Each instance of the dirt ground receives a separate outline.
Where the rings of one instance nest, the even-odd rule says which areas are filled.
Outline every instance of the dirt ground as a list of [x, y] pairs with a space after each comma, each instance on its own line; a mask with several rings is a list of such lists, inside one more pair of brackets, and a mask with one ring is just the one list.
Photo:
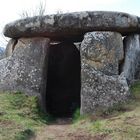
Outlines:
[[72, 126], [72, 120], [70, 119], [57, 119], [55, 122], [49, 125], [48, 125], [39, 132], [37, 134], [34, 138], [31, 139], [34, 140], [106, 140], [106, 136], [102, 135], [93, 136], [84, 130], [80, 129], [79, 129], [75, 131], [73, 131]]

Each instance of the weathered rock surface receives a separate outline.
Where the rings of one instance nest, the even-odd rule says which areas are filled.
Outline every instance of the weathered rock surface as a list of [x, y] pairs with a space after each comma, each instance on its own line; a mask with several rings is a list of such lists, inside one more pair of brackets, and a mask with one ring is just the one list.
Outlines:
[[12, 40], [9, 40], [8, 44], [7, 44], [5, 52], [5, 56], [8, 57], [12, 55], [14, 49], [17, 42], [18, 41], [14, 39], [10, 39]]
[[107, 75], [117, 75], [119, 72], [119, 61], [121, 61], [124, 57], [123, 45], [122, 38], [121, 34], [114, 32], [90, 32], [86, 34], [85, 33], [84, 39], [82, 42], [81, 47], [81, 51], [82, 59], [87, 62], [86, 63], [90, 64], [91, 67], [93, 67], [99, 71], [100, 71]]
[[39, 17], [39, 16], [18, 20], [12, 23], [6, 25], [4, 29], [4, 35], [11, 38], [29, 37], [33, 37], [38, 36], [48, 37], [54, 40], [58, 40], [71, 39], [75, 40], [82, 39], [84, 34], [87, 32], [92, 31], [114, 31], [119, 32], [124, 35], [127, 35], [133, 32], [137, 33], [140, 32], [140, 27], [139, 18], [136, 16], [130, 15], [125, 13], [117, 12], [112, 12], [98, 11], [90, 12], [86, 11], [88, 12], [78, 12], [62, 14], [50, 15]]
[[25, 94], [34, 95], [39, 95], [40, 91], [41, 93], [42, 80], [45, 80], [42, 78], [43, 72], [44, 63], [46, 63], [47, 48], [48, 48], [49, 39], [45, 38], [31, 38], [25, 39], [27, 38], [22, 38], [18, 40], [17, 44], [13, 53], [12, 56], [6, 58], [0, 61], [0, 90], [3, 91], [9, 91], [7, 90], [14, 91], [21, 91], [27, 93]]
[[107, 109], [127, 100], [129, 96], [129, 89], [125, 78], [122, 73], [121, 77], [118, 74], [118, 67], [119, 61], [123, 59], [123, 47], [122, 43], [121, 36], [119, 33], [111, 32], [91, 32], [86, 34], [81, 46], [81, 99], [81, 113], [84, 114], [90, 113], [88, 114], [96, 113], [96, 111]]
[[125, 58], [123, 67], [123, 71], [126, 78], [129, 84], [133, 83], [133, 82], [135, 79], [139, 79], [140, 71], [139, 66], [140, 68], [140, 35], [136, 34], [134, 35], [132, 35], [125, 37], [124, 42], [125, 54]]
[[115, 106], [116, 105], [126, 102], [130, 95], [128, 86], [125, 78], [123, 75], [119, 76], [108, 76], [100, 72], [95, 70], [93, 67], [88, 64], [84, 63], [82, 63], [82, 78], [81, 97], [81, 113], [84, 114], [93, 114], [98, 112], [99, 111], [104, 111]]

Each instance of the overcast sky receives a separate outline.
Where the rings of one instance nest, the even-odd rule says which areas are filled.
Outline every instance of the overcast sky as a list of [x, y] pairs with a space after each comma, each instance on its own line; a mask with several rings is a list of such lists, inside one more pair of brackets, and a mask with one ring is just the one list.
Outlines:
[[[58, 11], [68, 12], [81, 11], [92, 11], [96, 10], [105, 11], [116, 11], [125, 12], [136, 15], [140, 16], [140, 0], [0, 0], [0, 32], [2, 33], [3, 28], [5, 24], [20, 18], [22, 17], [20, 15], [25, 11], [33, 13], [33, 12], [38, 10], [38, 6], [40, 3], [46, 3], [46, 13], [49, 14], [55, 13]], [[1, 36], [0, 38], [0, 45], [4, 45], [5, 42], [3, 38]]]

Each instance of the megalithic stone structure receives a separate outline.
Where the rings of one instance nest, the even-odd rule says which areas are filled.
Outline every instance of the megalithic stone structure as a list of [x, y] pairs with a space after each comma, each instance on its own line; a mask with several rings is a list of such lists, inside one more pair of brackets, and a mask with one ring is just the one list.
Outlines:
[[[52, 113], [59, 115], [58, 111], [66, 115], [64, 110], [66, 110], [72, 114], [77, 107], [81, 107], [81, 114], [94, 114], [99, 111], [108, 109], [114, 106], [127, 101], [130, 97], [129, 85], [135, 80], [139, 80], [140, 74], [139, 68], [140, 64], [139, 50], [140, 46], [140, 17], [125, 13], [119, 12], [93, 11], [87, 11], [83, 12], [79, 12], [31, 17], [15, 21], [6, 25], [3, 32], [6, 37], [10, 37], [12, 39], [7, 46], [7, 57], [1, 60], [0, 61], [0, 91], [15, 91], [19, 90], [24, 92], [29, 95], [36, 95], [40, 99], [41, 107], [45, 112]], [[59, 91], [65, 91], [63, 94]]]

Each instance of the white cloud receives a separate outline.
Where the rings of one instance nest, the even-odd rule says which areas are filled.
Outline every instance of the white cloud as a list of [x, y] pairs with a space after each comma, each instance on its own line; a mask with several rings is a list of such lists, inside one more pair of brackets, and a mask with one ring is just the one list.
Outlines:
[[[40, 2], [41, 1], [43, 2], [46, 1], [46, 9], [47, 13], [56, 13], [56, 11], [60, 10], [64, 12], [83, 11], [88, 11], [101, 10], [106, 11], [104, 10], [111, 11], [116, 11], [127, 12], [131, 14], [139, 15], [140, 17], [140, 10], [139, 6], [140, 4], [140, 0], [68, 0], [68, 1], [66, 0], [0, 0], [1, 4], [0, 5], [0, 31], [2, 31], [2, 29], [6, 23], [10, 22], [19, 18], [20, 18], [20, 13], [24, 12], [22, 11], [27, 11], [31, 12], [37, 10], [37, 6]], [[1, 37], [0, 39], [1, 41]]]
[[115, 4], [125, 1], [123, 0], [91, 0], [93, 1], [89, 0], [84, 1], [86, 2], [86, 3], [90, 1], [91, 2], [96, 5], [108, 5]]
[[53, 13], [57, 11], [57, 10], [61, 10], [65, 12], [70, 11], [77, 11], [98, 10], [110, 10], [110, 8], [114, 8], [113, 7], [118, 5], [118, 6], [126, 2], [128, 0], [72, 0], [68, 1], [64, 0], [57, 0], [59, 1], [53, 0], [48, 0], [46, 3], [48, 13]]

